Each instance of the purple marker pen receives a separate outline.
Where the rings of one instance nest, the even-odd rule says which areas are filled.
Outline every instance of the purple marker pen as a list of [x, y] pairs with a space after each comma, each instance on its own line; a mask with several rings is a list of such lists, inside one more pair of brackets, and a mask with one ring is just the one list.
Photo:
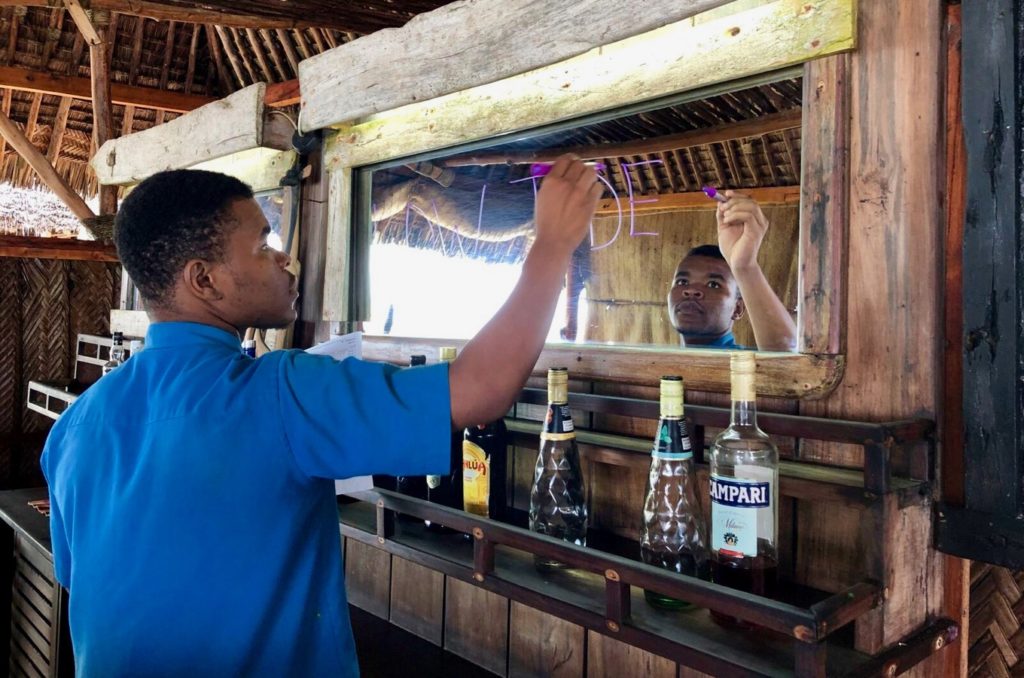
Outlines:
[[715, 187], [709, 186], [705, 186], [701, 189], [708, 197], [719, 202], [724, 203], [729, 199], [719, 192]]
[[[535, 163], [530, 166], [530, 177], [542, 177], [549, 173], [554, 163]], [[586, 162], [585, 164], [592, 166], [595, 170], [600, 171], [605, 170], [605, 164], [598, 162]]]

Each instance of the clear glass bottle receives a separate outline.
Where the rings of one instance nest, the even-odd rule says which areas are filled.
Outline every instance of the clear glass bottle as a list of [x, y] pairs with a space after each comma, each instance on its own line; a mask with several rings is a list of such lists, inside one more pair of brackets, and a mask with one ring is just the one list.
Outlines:
[[108, 361], [102, 365], [102, 374], [105, 375], [111, 372], [123, 363], [125, 358], [125, 353], [123, 339], [123, 334], [120, 332], [114, 332], [112, 338], [112, 345], [109, 354]]
[[[449, 473], [442, 475], [426, 475], [427, 497], [429, 501], [460, 510], [464, 508], [463, 504], [462, 453], [462, 431], [453, 431], [450, 440], [450, 464]], [[451, 362], [455, 360], [458, 350], [454, 347], [440, 347], [439, 352], [439, 358], [441, 362]], [[434, 529], [443, 527], [425, 520], [427, 526]]]
[[[697, 499], [695, 471], [692, 446], [683, 417], [683, 383], [680, 376], [665, 376], [660, 381], [660, 420], [652, 452], [651, 466], [646, 488], [640, 544], [643, 562], [675, 572], [705, 579], [709, 577], [709, 557], [703, 511]], [[645, 589], [646, 600], [657, 607], [676, 610], [690, 607], [689, 603]]]
[[[568, 404], [568, 374], [566, 368], [551, 368], [548, 373], [548, 409], [540, 439], [540, 448], [535, 468], [534, 481], [530, 499], [529, 524], [531, 530], [582, 546], [586, 545], [588, 521], [585, 487], [573, 423]], [[539, 569], [566, 568], [567, 564], [535, 555], [535, 564]]]
[[[732, 397], [731, 424], [713, 441], [710, 460], [711, 526], [711, 578], [717, 583], [762, 596], [773, 597], [777, 584], [777, 527], [779, 464], [778, 451], [767, 435], [757, 427], [754, 380], [755, 361], [753, 352], [740, 352], [731, 355]], [[716, 620], [726, 625], [743, 625], [733, 617], [712, 613]]]

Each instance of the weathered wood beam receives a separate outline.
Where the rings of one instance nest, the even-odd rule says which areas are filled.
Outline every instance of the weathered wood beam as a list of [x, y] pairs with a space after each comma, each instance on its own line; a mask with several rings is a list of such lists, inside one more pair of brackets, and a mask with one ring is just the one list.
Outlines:
[[197, 24], [192, 26], [192, 30], [189, 49], [184, 87], [184, 92], [191, 95], [194, 80], [199, 32], [203, 27]]
[[273, 40], [273, 36], [269, 30], [261, 29], [259, 35], [267, 46], [267, 50], [274, 65], [282, 81], [290, 79], [293, 76], [285, 69], [284, 64], [279, 51]]
[[87, 15], [86, 11], [82, 6], [78, 0], [63, 0], [64, 6], [81, 33], [83, 37], [90, 45], [95, 44], [99, 44], [103, 41]]
[[249, 83], [243, 74], [241, 65], [238, 60], [234, 51], [229, 43], [226, 33], [226, 29], [220, 26], [212, 26], [219, 41], [224, 53], [227, 57], [234, 73], [238, 81], [240, 87], [245, 87], [249, 84], [257, 81], [254, 79]]
[[295, 50], [292, 40], [287, 31], [278, 28], [275, 32], [284, 50], [285, 54], [293, 73], [297, 76], [298, 72], [298, 64], [300, 60]]
[[729, 140], [800, 127], [802, 116], [800, 108], [736, 123], [729, 123], [672, 135], [614, 144], [568, 147], [530, 152], [454, 156], [444, 160], [442, 164], [449, 166], [527, 163], [552, 161], [563, 153], [572, 152], [587, 160], [603, 157], [619, 157], [629, 155], [643, 155], [716, 143], [721, 143]]
[[[256, 68], [245, 49], [240, 33], [240, 29], [229, 28], [223, 30], [230, 36], [238, 55], [242, 62], [253, 83], [265, 81], [263, 77], [258, 73]], [[224, 49], [230, 49], [226, 43]]]
[[310, 49], [304, 35], [302, 30], [298, 29], [293, 29], [292, 34], [296, 42], [297, 47], [302, 54], [304, 59], [308, 59], [312, 57], [314, 53]]
[[51, 13], [50, 20], [40, 59], [40, 68], [44, 70], [48, 70], [49, 61], [55, 47], [59, 41], [65, 13], [63, 9], [54, 9]]
[[98, 241], [90, 241], [60, 238], [50, 238], [11, 236], [0, 235], [0, 257], [32, 258], [89, 261], [118, 262], [116, 250], [114, 244]]
[[26, 15], [27, 8], [20, 6], [13, 7], [13, 13], [9, 31], [7, 47], [4, 57], [4, 64], [8, 65], [12, 63], [14, 54], [16, 50], [18, 29], [22, 18]]
[[275, 79], [262, 48], [259, 44], [259, 40], [255, 30], [250, 28], [243, 31], [250, 46], [256, 57], [258, 63], [263, 72], [266, 82], [273, 82]]
[[[180, 1], [142, 0], [90, 0], [90, 8], [144, 17], [162, 21], [175, 21], [201, 24], [208, 23], [237, 28], [310, 28], [318, 26], [327, 26], [343, 31], [360, 31], [375, 30], [400, 25], [404, 20], [400, 18], [390, 21], [376, 14], [355, 12], [349, 7], [343, 11], [322, 13], [313, 18], [301, 16], [289, 16], [287, 3], [263, 3], [268, 7], [274, 5], [283, 9], [258, 13], [241, 11], [235, 2], [228, 0], [220, 2], [185, 3]], [[53, 7], [61, 5], [60, 0], [0, 0], [0, 7], [14, 6]], [[261, 9], [249, 3], [252, 10]]]
[[64, 202], [73, 213], [82, 221], [96, 216], [84, 201], [67, 183], [56, 171], [46, 158], [29, 140], [25, 133], [6, 115], [0, 114], [0, 134], [25, 160], [39, 176], [45, 185]]
[[[205, 32], [209, 51], [213, 61], [218, 79], [224, 92], [230, 92], [234, 90], [224, 66], [218, 39], [213, 26], [209, 25], [203, 25], [202, 27]], [[208, 83], [208, 92], [209, 88], [210, 83]]]
[[46, 157], [52, 165], [59, 156], [70, 111], [70, 107], [72, 99], [68, 97], [63, 97], [60, 102], [51, 133], [50, 141]]
[[186, 167], [242, 151], [260, 147], [290, 149], [291, 124], [279, 115], [270, 115], [265, 109], [265, 83], [258, 83], [164, 124], [108, 142], [97, 153], [90, 162], [102, 185], [121, 185], [137, 182], [159, 171]]
[[[116, 36], [116, 26], [109, 12], [93, 12], [92, 22], [85, 16], [84, 21], [95, 27], [92, 31], [82, 30], [88, 41], [90, 32], [95, 35], [104, 37], [98, 42], [89, 42], [93, 117], [93, 142], [96, 149], [101, 148], [107, 141], [115, 136], [112, 111], [110, 71], [111, 52], [108, 48], [107, 40], [112, 44]], [[117, 191], [101, 186], [99, 193], [99, 212], [103, 215], [116, 213], [117, 203]]]
[[[21, 91], [36, 92], [48, 95], [71, 97], [86, 100], [92, 100], [90, 79], [55, 75], [11, 67], [0, 67], [0, 87]], [[154, 88], [134, 87], [114, 83], [110, 89], [112, 103], [119, 105], [134, 105], [140, 108], [159, 109], [180, 113], [187, 112], [215, 100], [211, 97], [158, 90]]]
[[[579, 0], [569, 3], [539, 3], [532, 0], [508, 0], [486, 3], [454, 3], [419, 16], [401, 28], [370, 34], [299, 64], [305, 99], [303, 119], [310, 130], [352, 120], [371, 114], [492, 82], [573, 57], [607, 44], [649, 31], [725, 4], [729, 0], [648, 0], [640, 13], [633, 4], [612, 0]], [[367, 87], [372, 82], [380, 82], [383, 73], [389, 87]], [[361, 97], [344, 96], [340, 94], [360, 91]]]
[[[8, 89], [4, 89], [2, 103], [0, 103], [0, 112], [5, 116], [9, 116], [12, 102], [12, 90]], [[6, 151], [6, 138], [0, 135], [0, 163], [3, 163], [3, 157]]]

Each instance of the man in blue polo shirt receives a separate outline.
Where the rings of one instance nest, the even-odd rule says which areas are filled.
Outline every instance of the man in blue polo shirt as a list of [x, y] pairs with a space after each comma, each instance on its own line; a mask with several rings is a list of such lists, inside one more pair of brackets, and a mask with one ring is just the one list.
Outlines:
[[735, 342], [732, 325], [745, 314], [749, 315], [758, 351], [792, 351], [796, 349], [796, 327], [792, 317], [770, 286], [757, 261], [757, 255], [769, 224], [758, 204], [752, 198], [734, 191], [725, 191], [726, 201], [719, 203], [716, 213], [719, 245], [701, 245], [690, 250], [679, 262], [670, 285], [667, 301], [669, 319], [679, 335], [681, 345], [696, 348], [744, 349]]
[[536, 239], [510, 298], [453, 363], [408, 369], [280, 350], [254, 360], [241, 354], [239, 337], [246, 327], [276, 328], [294, 321], [297, 289], [287, 256], [266, 244], [270, 229], [248, 186], [224, 175], [193, 171], [164, 172], [141, 183], [120, 206], [115, 231], [119, 257], [143, 296], [151, 321], [145, 349], [89, 389], [53, 426], [41, 463], [50, 488], [52, 544], [56, 577], [70, 591], [70, 625], [78, 673], [83, 676], [220, 675], [289, 676], [357, 676], [358, 672], [344, 589], [333, 479], [358, 475], [447, 473], [451, 429], [493, 420], [506, 412], [539, 356], [571, 255], [584, 236], [601, 191], [595, 173], [574, 157], [564, 156], [544, 180], [535, 205]]

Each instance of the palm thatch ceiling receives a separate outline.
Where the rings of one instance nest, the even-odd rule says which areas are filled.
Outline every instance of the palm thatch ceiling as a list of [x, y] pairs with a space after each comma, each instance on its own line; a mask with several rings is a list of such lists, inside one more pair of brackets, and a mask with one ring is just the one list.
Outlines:
[[[286, 3], [227, 0], [196, 2], [181, 0], [94, 0], [82, 3], [86, 8], [111, 10], [111, 22], [106, 35], [111, 57], [111, 83], [128, 87], [120, 105], [115, 91], [114, 126], [120, 135], [136, 132], [169, 120], [209, 100], [219, 98], [255, 82], [282, 83], [296, 79], [298, 62], [368, 33], [406, 23], [414, 15], [445, 4], [445, 0], [367, 0], [360, 2], [332, 2], [313, 0], [290, 0]], [[60, 0], [0, 0], [0, 109], [14, 120], [77, 192], [94, 196], [98, 187], [86, 163], [92, 154], [92, 105], [87, 96], [90, 73], [88, 45]], [[20, 186], [40, 185], [35, 174], [0, 137], [0, 181]]]

